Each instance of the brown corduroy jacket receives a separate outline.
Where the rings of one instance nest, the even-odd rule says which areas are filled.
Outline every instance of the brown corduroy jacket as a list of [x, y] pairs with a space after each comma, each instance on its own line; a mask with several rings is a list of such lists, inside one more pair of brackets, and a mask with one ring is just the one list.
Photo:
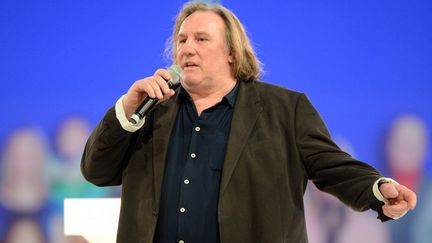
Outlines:
[[[339, 149], [331, 139], [326, 127], [319, 115], [304, 94], [255, 80], [254, 82], [241, 82], [237, 96], [222, 174], [218, 206], [218, 214], [221, 243], [300, 243], [307, 242], [303, 198], [308, 180], [312, 180], [319, 189], [334, 195], [347, 205], [356, 210], [363, 211], [371, 208], [378, 211], [381, 219], [386, 219], [381, 210], [381, 204], [372, 194], [372, 185], [381, 175], [370, 166], [353, 158]], [[175, 95], [168, 100], [160, 103], [148, 116], [143, 127], [135, 133], [126, 132], [120, 125], [115, 115], [115, 109], [111, 108], [93, 132], [87, 143], [83, 156], [81, 166], [84, 177], [91, 182], [99, 186], [122, 185], [122, 199], [117, 241], [123, 243], [132, 243], [137, 242], [152, 243], [159, 212], [159, 201], [169, 140], [179, 105]]]

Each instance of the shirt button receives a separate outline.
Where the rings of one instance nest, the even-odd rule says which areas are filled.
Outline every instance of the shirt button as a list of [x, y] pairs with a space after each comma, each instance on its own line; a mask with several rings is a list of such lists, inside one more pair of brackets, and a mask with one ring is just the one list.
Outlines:
[[191, 158], [195, 158], [196, 156], [196, 154], [195, 153], [191, 153], [190, 157], [191, 155]]
[[180, 208], [180, 212], [183, 213], [187, 210], [184, 208]]
[[185, 179], [184, 182], [184, 184], [189, 184], [190, 181], [187, 179]]
[[182, 240], [178, 240], [180, 241], [177, 243], [186, 243]]
[[198, 131], [196, 132], [200, 131], [200, 127], [198, 125], [196, 128], [195, 126], [195, 131]]

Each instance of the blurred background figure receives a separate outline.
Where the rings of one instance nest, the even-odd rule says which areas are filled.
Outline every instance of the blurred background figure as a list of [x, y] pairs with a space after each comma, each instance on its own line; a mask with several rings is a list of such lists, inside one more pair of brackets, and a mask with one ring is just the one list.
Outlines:
[[421, 207], [418, 208], [418, 212], [416, 217], [412, 224], [412, 234], [413, 241], [411, 242], [418, 243], [431, 243], [432, 215], [432, 184], [430, 178], [430, 174], [428, 177], [424, 177], [424, 181], [422, 191], [422, 195], [420, 195]]
[[90, 131], [90, 125], [83, 117], [77, 116], [70, 116], [63, 120], [59, 125], [54, 137], [54, 153], [53, 157], [50, 161], [49, 170], [51, 185], [51, 199], [57, 208], [61, 213], [63, 210], [63, 200], [66, 198], [104, 197], [113, 196], [111, 188], [101, 188], [93, 185], [84, 180], [80, 171], [80, 162], [84, 146]]
[[308, 182], [308, 187], [304, 196], [306, 225], [307, 227], [309, 243], [335, 243], [338, 235], [346, 220], [346, 211], [345, 206], [334, 197], [318, 190], [312, 182]]
[[24, 217], [24, 218], [15, 219], [14, 221], [9, 224], [3, 239], [0, 242], [5, 243], [44, 243], [48, 242], [47, 238], [43, 233], [43, 231], [38, 221], [32, 218], [28, 218]]
[[[48, 199], [48, 188], [44, 166], [46, 164], [48, 156], [46, 141], [40, 132], [36, 129], [29, 127], [24, 127], [16, 130], [10, 134], [2, 154], [0, 182], [0, 239], [10, 239], [10, 242], [18, 242], [13, 240], [17, 237], [32, 237], [28, 235], [38, 235], [35, 239], [36, 243], [40, 239], [48, 239], [48, 224], [51, 211], [50, 205]], [[24, 218], [33, 220], [20, 220]], [[34, 242], [32, 241], [19, 241], [22, 242]], [[40, 233], [40, 237], [37, 233], [36, 232]], [[41, 242], [48, 242], [44, 240]]]
[[[391, 243], [387, 224], [382, 224], [376, 217], [376, 212], [371, 211], [359, 213], [352, 210], [343, 205], [341, 202], [334, 197], [320, 191], [309, 181], [305, 196], [305, 211], [309, 242], [312, 243], [377, 243]], [[351, 143], [344, 137], [344, 136], [338, 135], [333, 139], [342, 150], [357, 158], [357, 156]]]
[[[360, 213], [350, 209], [343, 207], [345, 214], [345, 219], [343, 223], [340, 228], [338, 228], [335, 234], [334, 241], [329, 241], [326, 243], [391, 243], [390, 238], [390, 233], [388, 228], [388, 224], [382, 223], [376, 219], [376, 212], [368, 211]], [[355, 157], [357, 157], [355, 150], [351, 143], [343, 136], [336, 136], [335, 141], [342, 150], [350, 154]]]
[[405, 243], [430, 242], [430, 232], [426, 232], [420, 233], [418, 227], [424, 227], [418, 224], [420, 218], [425, 217], [432, 217], [432, 212], [430, 208], [427, 212], [428, 203], [426, 202], [432, 200], [427, 198], [431, 183], [428, 183], [427, 176], [424, 172], [428, 145], [427, 136], [428, 133], [425, 122], [419, 117], [409, 114], [397, 116], [390, 126], [384, 151], [384, 157], [389, 175], [388, 176], [409, 187], [418, 194], [418, 201], [416, 209], [405, 217], [399, 220], [393, 221], [389, 223], [391, 230], [392, 239], [391, 242], [396, 243]]
[[53, 157], [50, 161], [48, 169], [50, 177], [51, 191], [50, 198], [54, 206], [54, 213], [51, 222], [51, 234], [54, 242], [85, 242], [82, 238], [74, 237], [65, 237], [63, 231], [63, 200], [66, 198], [83, 198], [106, 197], [118, 196], [118, 191], [114, 192], [113, 188], [108, 187], [102, 188], [91, 184], [84, 180], [80, 171], [80, 163], [81, 157], [85, 143], [89, 135], [90, 130], [90, 126], [87, 120], [80, 116], [69, 116], [60, 123], [54, 137], [54, 153]]

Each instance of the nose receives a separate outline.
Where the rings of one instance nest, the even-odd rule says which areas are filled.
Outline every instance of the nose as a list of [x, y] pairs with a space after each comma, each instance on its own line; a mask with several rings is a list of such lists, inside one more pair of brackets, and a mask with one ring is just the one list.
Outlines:
[[178, 46], [178, 48], [177, 52], [178, 56], [184, 56], [182, 55], [190, 56], [195, 54], [196, 52], [196, 47], [194, 42], [189, 40], [186, 40], [186, 41]]

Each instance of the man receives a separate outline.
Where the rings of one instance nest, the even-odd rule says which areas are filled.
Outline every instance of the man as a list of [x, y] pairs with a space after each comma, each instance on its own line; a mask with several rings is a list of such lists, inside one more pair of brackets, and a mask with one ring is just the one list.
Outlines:
[[[415, 206], [415, 194], [407, 188], [381, 176], [376, 170], [344, 153], [333, 143], [323, 122], [304, 94], [299, 93], [257, 81], [260, 75], [260, 66], [242, 26], [233, 13], [219, 5], [209, 6], [203, 3], [187, 3], [177, 17], [173, 35], [173, 59], [183, 70], [181, 88], [176, 92], [170, 89], [166, 83], [171, 77], [167, 70], [160, 69], [152, 76], [135, 82], [128, 91], [105, 116], [89, 138], [83, 157], [81, 167], [84, 175], [89, 181], [102, 186], [123, 184], [122, 201], [117, 242], [237, 243], [242, 242], [307, 242], [304, 214], [303, 196], [308, 178], [319, 188], [334, 195], [346, 204], [357, 210], [375, 209], [381, 220], [400, 217]], [[146, 96], [162, 100], [147, 116], [144, 120], [136, 125], [129, 123], [128, 119]]]

